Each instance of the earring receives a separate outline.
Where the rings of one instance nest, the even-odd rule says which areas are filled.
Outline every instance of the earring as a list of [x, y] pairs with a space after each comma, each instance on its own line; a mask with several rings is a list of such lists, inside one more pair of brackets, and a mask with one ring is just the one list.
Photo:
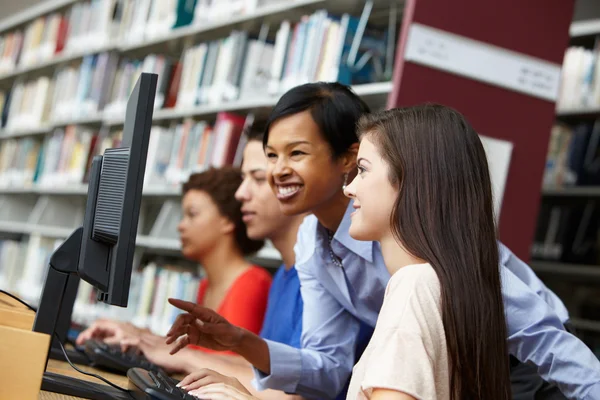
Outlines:
[[344, 181], [342, 187], [343, 191], [344, 189], [345, 191], [347, 184], [348, 173], [344, 173]]

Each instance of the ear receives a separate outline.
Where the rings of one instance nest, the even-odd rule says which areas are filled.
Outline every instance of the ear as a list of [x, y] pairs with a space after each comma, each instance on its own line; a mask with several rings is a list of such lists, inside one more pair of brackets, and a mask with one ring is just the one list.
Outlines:
[[235, 230], [235, 223], [230, 220], [226, 217], [222, 215], [220, 225], [220, 230], [223, 235], [232, 234]]
[[359, 147], [359, 143], [353, 143], [349, 148], [339, 159], [342, 168], [345, 173], [349, 173], [355, 169], [356, 165], [357, 156]]

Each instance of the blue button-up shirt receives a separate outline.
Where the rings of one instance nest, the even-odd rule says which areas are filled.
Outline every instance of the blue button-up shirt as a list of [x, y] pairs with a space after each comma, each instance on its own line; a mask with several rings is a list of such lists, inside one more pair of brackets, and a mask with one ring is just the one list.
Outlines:
[[[349, 234], [350, 214], [353, 210], [350, 203], [331, 244], [333, 251], [342, 261], [343, 269], [333, 263], [330, 255], [327, 232], [314, 216], [306, 217], [300, 229], [295, 249], [296, 267], [301, 284], [301, 291], [304, 302], [302, 348], [298, 349], [267, 340], [270, 352], [271, 372], [268, 376], [255, 369], [255, 386], [260, 390], [271, 388], [312, 398], [334, 398], [346, 382], [352, 370], [355, 358], [354, 345], [362, 321], [374, 327], [382, 304], [385, 290], [390, 275], [385, 266], [379, 243], [353, 240]], [[568, 314], [559, 299], [548, 291], [531, 270], [504, 246], [500, 245], [500, 266], [503, 296], [508, 329], [509, 352], [521, 361], [537, 365], [539, 373], [545, 380], [556, 384], [566, 397], [581, 399], [600, 399], [600, 362], [582, 342], [564, 329], [563, 324], [568, 318]]]

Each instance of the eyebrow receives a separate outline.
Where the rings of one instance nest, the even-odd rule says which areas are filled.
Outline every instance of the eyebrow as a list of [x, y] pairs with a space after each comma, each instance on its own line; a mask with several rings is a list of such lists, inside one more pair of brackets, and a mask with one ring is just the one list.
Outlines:
[[361, 157], [357, 159], [357, 164], [359, 164], [361, 162], [365, 162], [369, 164], [371, 164], [370, 161], [365, 158]]
[[[311, 143], [308, 141], [295, 141], [293, 142], [288, 143], [284, 146], [287, 148], [302, 144], [306, 144], [310, 145]], [[274, 148], [273, 147], [267, 144], [266, 148], [267, 147], [270, 148]]]

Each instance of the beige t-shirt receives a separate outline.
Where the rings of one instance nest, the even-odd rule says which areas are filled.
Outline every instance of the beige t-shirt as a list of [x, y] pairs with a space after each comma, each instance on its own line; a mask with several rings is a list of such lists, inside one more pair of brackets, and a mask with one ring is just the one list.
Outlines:
[[441, 292], [438, 277], [429, 263], [403, 267], [392, 276], [387, 286], [384, 300], [373, 335], [359, 362], [355, 365], [347, 396], [349, 400], [370, 398], [373, 389], [379, 388], [400, 391], [419, 399], [449, 399], [449, 369], [446, 342], [441, 310]]

